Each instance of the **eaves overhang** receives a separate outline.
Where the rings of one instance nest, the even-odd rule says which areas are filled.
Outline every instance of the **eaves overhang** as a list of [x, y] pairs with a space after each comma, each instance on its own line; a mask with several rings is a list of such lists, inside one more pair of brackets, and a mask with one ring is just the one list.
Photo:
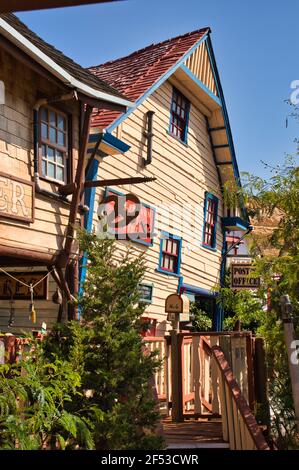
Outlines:
[[45, 69], [58, 79], [69, 88], [77, 91], [88, 97], [98, 100], [104, 101], [122, 106], [125, 108], [130, 108], [135, 104], [130, 101], [125, 99], [96, 89], [82, 82], [65, 70], [52, 59], [43, 52], [2, 18], [0, 18], [0, 33], [13, 44], [42, 66]]

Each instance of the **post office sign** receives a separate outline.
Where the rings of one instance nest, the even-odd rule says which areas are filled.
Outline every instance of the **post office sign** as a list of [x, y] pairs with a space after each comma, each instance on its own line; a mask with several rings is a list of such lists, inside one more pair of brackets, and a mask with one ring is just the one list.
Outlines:
[[29, 222], [34, 222], [34, 182], [28, 181], [0, 172], [0, 217], [2, 217]]
[[250, 264], [238, 264], [231, 264], [231, 287], [234, 289], [256, 289], [260, 287], [260, 278], [254, 277], [252, 275], [254, 271], [254, 267]]

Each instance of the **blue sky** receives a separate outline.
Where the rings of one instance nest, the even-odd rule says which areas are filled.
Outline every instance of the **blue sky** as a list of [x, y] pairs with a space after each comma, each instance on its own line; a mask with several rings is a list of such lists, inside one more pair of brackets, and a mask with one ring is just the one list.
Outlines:
[[284, 153], [295, 154], [296, 148], [294, 140], [298, 133], [298, 125], [291, 119], [286, 129], [286, 116], [291, 110], [284, 102], [291, 94], [290, 83], [299, 79], [298, 57], [299, 31], [298, 23], [299, 13], [299, 2], [295, 0], [285, 0], [281, 2], [266, 0], [215, 0], [211, 1], [193, 0], [128, 0], [123, 2], [25, 13], [19, 13], [19, 17], [33, 30], [65, 53], [84, 66], [95, 65], [124, 55], [150, 44], [206, 26], [212, 27], [212, 39], [229, 113], [240, 170], [266, 175], [261, 160], [273, 165], [282, 161]]

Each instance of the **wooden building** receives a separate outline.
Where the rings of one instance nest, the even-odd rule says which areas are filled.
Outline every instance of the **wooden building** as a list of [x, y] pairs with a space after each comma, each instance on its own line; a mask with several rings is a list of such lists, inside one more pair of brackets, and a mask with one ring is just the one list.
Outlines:
[[[77, 64], [37, 36], [12, 14], [1, 14], [0, 19], [0, 242], [0, 332], [19, 333], [23, 331], [48, 327], [59, 318], [73, 318], [77, 315], [73, 307], [67, 307], [67, 302], [78, 289], [78, 263], [77, 248], [74, 243], [74, 224], [82, 220], [85, 209], [81, 203], [82, 195], [84, 191], [85, 167], [88, 163], [85, 159], [92, 109], [104, 107], [123, 114], [131, 104], [122, 94]], [[103, 144], [107, 153], [123, 152], [127, 147], [115, 137], [111, 146], [108, 132], [105, 139], [93, 144], [100, 149]]]
[[139, 200], [138, 215], [121, 229], [115, 221], [113, 230], [119, 240], [119, 249], [125, 249], [130, 244], [137, 254], [145, 252], [148, 270], [141, 287], [144, 299], [148, 303], [145, 316], [153, 320], [153, 333], [162, 336], [169, 326], [165, 312], [165, 299], [171, 293], [184, 292], [213, 318], [213, 330], [221, 329], [221, 312], [217, 306], [213, 288], [223, 281], [227, 246], [226, 233], [232, 234], [236, 231], [244, 233], [248, 230], [249, 222], [241, 202], [234, 209], [225, 207], [222, 187], [229, 181], [240, 184], [238, 169], [229, 120], [212, 45], [210, 29], [205, 28], [145, 48], [122, 58], [100, 65], [91, 67], [90, 71], [128, 97], [136, 104], [124, 114], [109, 110], [101, 110], [93, 113], [90, 146], [107, 132], [128, 144], [130, 148], [126, 154], [108, 158], [99, 150], [96, 159], [90, 168], [89, 179], [104, 180], [142, 176], [156, 178], [150, 184], [114, 186], [110, 184], [106, 189], [89, 189], [86, 193], [86, 204], [95, 210], [86, 215], [85, 224], [89, 230], [98, 230], [106, 207], [106, 212], [113, 211], [119, 199], [119, 206], [130, 212]]
[[91, 4], [112, 2], [118, 0], [1, 0], [0, 9], [0, 13], [4, 13], [18, 11], [23, 11], [44, 9], [64, 7]]

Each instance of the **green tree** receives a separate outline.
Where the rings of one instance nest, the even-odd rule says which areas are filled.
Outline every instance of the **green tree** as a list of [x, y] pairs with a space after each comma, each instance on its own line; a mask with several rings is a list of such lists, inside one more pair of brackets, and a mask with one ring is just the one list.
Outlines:
[[[225, 322], [226, 328], [231, 328], [235, 320], [241, 320], [243, 327], [251, 329], [255, 334], [263, 337], [265, 342], [269, 380], [269, 395], [272, 420], [272, 433], [279, 448], [294, 448], [298, 446], [298, 437], [296, 430], [286, 347], [284, 343], [280, 301], [281, 295], [289, 294], [293, 306], [295, 318], [298, 319], [299, 307], [299, 169], [292, 158], [287, 157], [283, 165], [271, 168], [271, 177], [266, 179], [247, 174], [243, 178], [243, 192], [242, 196], [248, 207], [248, 211], [253, 220], [253, 225], [261, 223], [273, 227], [271, 231], [255, 234], [254, 230], [250, 243], [250, 250], [255, 264], [255, 275], [261, 278], [261, 287], [256, 293], [231, 291], [230, 289], [221, 289], [219, 298], [224, 308], [226, 318]], [[233, 201], [240, 196], [240, 189], [232, 199]], [[299, 334], [297, 321], [296, 335], [298, 339]], [[267, 310], [261, 307], [267, 304]]]
[[78, 411], [70, 412], [67, 407], [71, 401], [80, 394], [81, 378], [68, 360], [61, 359], [52, 354], [50, 359], [45, 355], [43, 345], [39, 341], [29, 338], [30, 351], [24, 353], [20, 362], [14, 365], [8, 364], [0, 365], [0, 448], [5, 449], [35, 450], [40, 449], [55, 449], [94, 448], [93, 439], [88, 425]]
[[48, 351], [60, 351], [63, 356], [72, 354], [72, 360], [80, 372], [82, 381], [82, 395], [73, 401], [72, 407], [82, 410], [80, 415], [90, 422], [96, 449], [160, 449], [163, 441], [155, 434], [159, 415], [151, 384], [154, 373], [160, 365], [155, 353], [150, 353], [146, 350], [141, 334], [147, 326], [141, 319], [144, 307], [139, 301], [139, 293], [138, 286], [144, 276], [145, 270], [143, 257], [133, 257], [128, 250], [124, 255], [117, 251], [114, 240], [100, 239], [94, 235], [83, 232], [80, 236], [81, 249], [87, 254], [88, 260], [87, 278], [84, 287], [84, 292], [78, 300], [81, 313], [81, 322], [76, 326], [72, 324], [54, 329], [47, 342]]

